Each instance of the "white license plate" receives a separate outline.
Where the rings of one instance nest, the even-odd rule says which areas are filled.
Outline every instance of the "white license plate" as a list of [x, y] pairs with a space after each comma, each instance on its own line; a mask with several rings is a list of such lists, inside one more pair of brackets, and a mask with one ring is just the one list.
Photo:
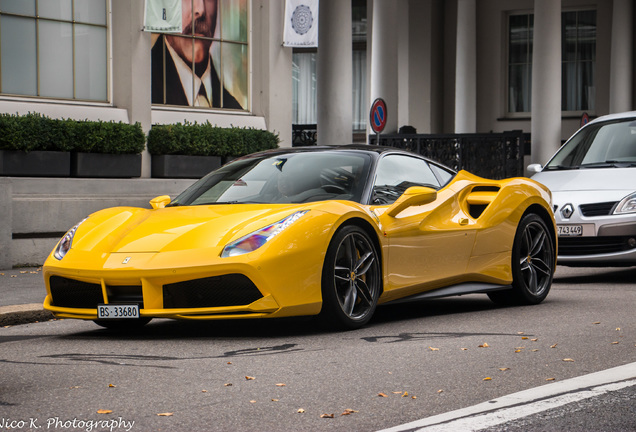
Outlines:
[[139, 304], [99, 304], [97, 308], [97, 319], [135, 319], [140, 318], [139, 311]]
[[583, 228], [582, 225], [559, 225], [557, 226], [558, 230], [558, 235], [561, 236], [582, 236], [583, 232]]

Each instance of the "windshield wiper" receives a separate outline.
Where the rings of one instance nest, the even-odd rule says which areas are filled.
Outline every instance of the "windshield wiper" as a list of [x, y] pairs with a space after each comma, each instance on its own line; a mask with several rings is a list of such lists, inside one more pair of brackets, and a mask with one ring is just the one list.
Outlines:
[[636, 162], [624, 161], [612, 160], [608, 160], [603, 162], [590, 163], [581, 165], [582, 168], [618, 168], [625, 167], [636, 166]]
[[545, 166], [544, 170], [573, 170], [578, 169], [581, 167], [579, 166], [573, 166], [555, 165]]

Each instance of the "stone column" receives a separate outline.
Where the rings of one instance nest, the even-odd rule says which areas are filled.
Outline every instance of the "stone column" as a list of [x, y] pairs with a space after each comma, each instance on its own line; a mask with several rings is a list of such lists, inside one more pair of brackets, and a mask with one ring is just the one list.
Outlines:
[[610, 105], [609, 109], [611, 113], [627, 111], [634, 109], [632, 98], [633, 90], [633, 55], [634, 51], [633, 26], [633, 0], [613, 0], [612, 28], [611, 35], [610, 70]]
[[352, 76], [352, 14], [350, 1], [334, 0], [321, 0], [319, 10], [319, 36], [317, 60], [317, 139], [318, 145], [337, 145], [348, 144], [352, 142], [353, 113]]
[[[398, 93], [397, 34], [396, 30], [398, 26], [396, 4], [393, 0], [374, 0], [372, 16], [371, 60], [370, 79], [370, 105], [377, 98], [382, 98], [387, 104], [387, 123], [383, 133], [397, 133], [398, 117]], [[369, 127], [369, 133], [373, 133]]]
[[476, 0], [458, 0], [457, 22], [455, 98], [455, 133], [476, 133], [476, 76], [477, 72], [476, 67], [477, 60], [476, 55], [477, 44], [476, 23]]
[[531, 107], [532, 115], [531, 127], [532, 141], [532, 162], [545, 164], [548, 160], [560, 146], [561, 142], [561, 0], [534, 0], [534, 22]]
[[[140, 123], [145, 134], [151, 129], [151, 37], [150, 33], [142, 31], [144, 12], [144, 1], [112, 0], [112, 40], [113, 76], [111, 81], [113, 86], [113, 105], [127, 110], [130, 124]], [[146, 149], [142, 154], [142, 177], [151, 177], [151, 164], [150, 155]]]

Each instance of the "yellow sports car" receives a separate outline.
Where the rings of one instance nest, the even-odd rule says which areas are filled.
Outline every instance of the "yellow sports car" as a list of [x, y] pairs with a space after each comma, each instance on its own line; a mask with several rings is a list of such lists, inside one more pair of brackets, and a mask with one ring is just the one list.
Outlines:
[[537, 304], [544, 300], [550, 289], [556, 262], [556, 234], [549, 189], [525, 177], [490, 181], [462, 171], [456, 172], [418, 155], [390, 148], [361, 145], [274, 150], [242, 157], [207, 175], [171, 201], [167, 195], [151, 200], [152, 209], [121, 207], [97, 211], [71, 229], [58, 243], [43, 266], [47, 295], [43, 306], [58, 317], [93, 320], [104, 327], [121, 328], [144, 324], [154, 317], [182, 319], [235, 319], [319, 315], [328, 323], [343, 328], [360, 328], [370, 320], [377, 305], [414, 298], [429, 298], [470, 293], [485, 293], [498, 304]]

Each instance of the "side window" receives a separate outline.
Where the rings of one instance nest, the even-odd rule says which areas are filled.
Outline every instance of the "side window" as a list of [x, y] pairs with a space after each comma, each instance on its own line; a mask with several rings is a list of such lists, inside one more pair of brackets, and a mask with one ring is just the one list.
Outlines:
[[376, 175], [373, 190], [372, 203], [378, 205], [391, 204], [411, 186], [424, 186], [439, 189], [440, 185], [430, 166], [425, 160], [413, 157], [402, 155], [387, 155], [379, 161], [376, 171]]

